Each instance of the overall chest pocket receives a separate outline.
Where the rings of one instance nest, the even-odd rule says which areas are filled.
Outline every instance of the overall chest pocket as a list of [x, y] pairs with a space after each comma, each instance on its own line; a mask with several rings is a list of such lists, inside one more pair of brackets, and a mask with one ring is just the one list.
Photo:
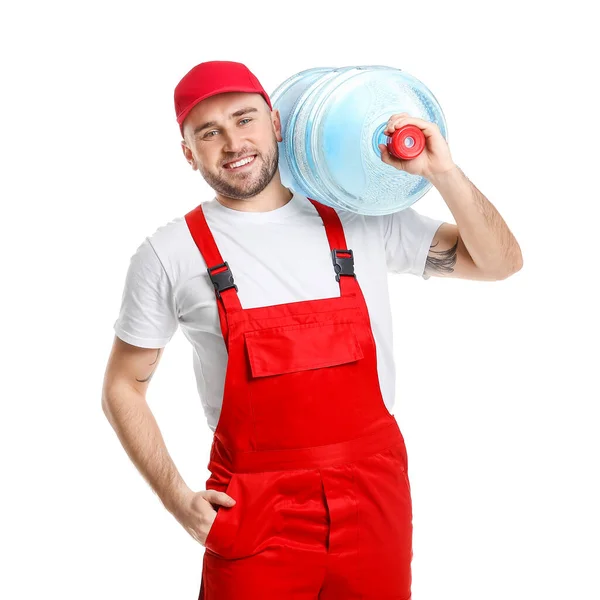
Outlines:
[[258, 378], [342, 365], [359, 360], [364, 357], [353, 323], [349, 322], [333, 322], [327, 323], [293, 325], [255, 331], [245, 333], [245, 341], [252, 377]]

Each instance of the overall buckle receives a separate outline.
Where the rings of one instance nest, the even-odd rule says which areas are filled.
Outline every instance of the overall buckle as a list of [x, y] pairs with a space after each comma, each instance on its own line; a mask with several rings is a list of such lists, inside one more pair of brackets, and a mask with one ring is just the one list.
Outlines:
[[[331, 251], [334, 268], [336, 275], [336, 281], [339, 282], [342, 275], [356, 277], [354, 270], [354, 264], [353, 251], [350, 249], [334, 249]], [[349, 256], [339, 256], [338, 253], [345, 254], [349, 254]]]
[[[227, 262], [223, 263], [206, 269], [215, 289], [217, 297], [221, 300], [221, 292], [234, 287], [237, 292], [238, 288], [234, 283], [234, 278]], [[226, 269], [218, 273], [211, 272], [223, 267], [226, 267]]]

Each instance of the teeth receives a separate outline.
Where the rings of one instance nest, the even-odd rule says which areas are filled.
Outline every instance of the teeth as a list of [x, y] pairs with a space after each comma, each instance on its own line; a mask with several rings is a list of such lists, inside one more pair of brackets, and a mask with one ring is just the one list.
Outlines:
[[255, 158], [253, 157], [249, 157], [245, 159], [243, 159], [235, 163], [231, 163], [227, 165], [227, 168], [233, 168], [237, 167], [242, 166], [250, 162]]

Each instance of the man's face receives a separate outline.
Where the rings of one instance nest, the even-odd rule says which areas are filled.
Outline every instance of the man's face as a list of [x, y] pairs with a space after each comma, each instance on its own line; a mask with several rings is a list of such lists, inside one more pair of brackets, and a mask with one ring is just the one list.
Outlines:
[[[210, 187], [225, 197], [242, 200], [259, 194], [270, 183], [278, 168], [279, 155], [277, 142], [282, 140], [278, 109], [272, 112], [261, 94], [229, 92], [210, 97], [198, 103], [186, 117], [183, 128], [184, 138], [182, 147], [187, 160], [198, 169]], [[234, 167], [232, 163], [250, 157], [251, 162], [242, 166]]]

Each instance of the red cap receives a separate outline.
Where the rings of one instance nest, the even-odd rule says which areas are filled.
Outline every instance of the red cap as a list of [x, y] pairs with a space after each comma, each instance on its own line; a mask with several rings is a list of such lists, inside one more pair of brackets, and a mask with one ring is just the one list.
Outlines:
[[191, 69], [180, 81], [176, 86], [174, 96], [175, 110], [181, 133], [183, 137], [183, 121], [194, 106], [203, 99], [224, 92], [250, 92], [261, 93], [272, 111], [270, 98], [258, 80], [246, 66], [239, 62], [225, 61], [212, 61], [199, 64]]
[[[387, 147], [391, 154], [397, 158], [405, 160], [410, 160], [419, 156], [426, 146], [425, 136], [420, 128], [414, 125], [409, 124], [402, 127], [395, 131], [387, 143]], [[413, 147], [407, 147], [405, 143], [409, 136], [413, 141]]]

